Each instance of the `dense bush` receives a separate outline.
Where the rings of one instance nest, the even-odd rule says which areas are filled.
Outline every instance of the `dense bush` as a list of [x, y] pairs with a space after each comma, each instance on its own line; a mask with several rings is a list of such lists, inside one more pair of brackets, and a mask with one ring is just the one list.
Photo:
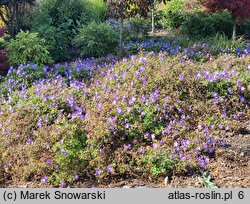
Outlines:
[[[175, 0], [168, 3], [163, 10], [162, 15], [161, 24], [165, 27], [172, 29], [180, 28], [181, 34], [185, 35], [192, 38], [197, 38], [214, 36], [218, 33], [225, 34], [229, 38], [231, 38], [232, 34], [233, 21], [232, 16], [230, 12], [226, 10], [210, 14], [204, 11], [204, 9], [197, 1], [191, 2], [183, 0]], [[250, 35], [250, 29], [249, 31], [250, 24], [248, 20], [244, 22], [239, 22], [237, 29], [237, 35]]]
[[75, 37], [74, 41], [78, 48], [80, 48], [82, 52], [81, 51], [82, 56], [87, 57], [98, 57], [103, 56], [106, 54], [114, 52], [117, 47], [119, 37], [117, 32], [109, 25], [105, 23], [97, 23], [93, 22], [88, 25], [80, 29], [80, 30], [79, 34]]
[[205, 47], [201, 46], [195, 49], [187, 49], [181, 56], [173, 47], [166, 52], [142, 54], [118, 61], [108, 58], [97, 63], [89, 60], [76, 62], [72, 64], [56, 65], [52, 67], [20, 66], [18, 70], [11, 70], [7, 78], [2, 79], [0, 86], [0, 145], [1, 162], [4, 168], [4, 177], [9, 177], [15, 180], [36, 180], [64, 187], [69, 183], [79, 179], [79, 176], [94, 176], [99, 179], [103, 179], [108, 176], [127, 174], [150, 176], [157, 176], [175, 174], [184, 170], [199, 168], [205, 168], [209, 161], [216, 156], [218, 148], [224, 146], [223, 135], [241, 126], [242, 121], [249, 120], [250, 112], [249, 107], [250, 57], [245, 55], [238, 57], [228, 54], [223, 55], [216, 60], [212, 59], [197, 62], [189, 58], [202, 52]]
[[49, 48], [47, 44], [46, 43], [45, 39], [39, 37], [38, 33], [24, 32], [22, 31], [16, 35], [15, 39], [10, 40], [7, 44], [8, 51], [9, 61], [12, 65], [16, 65], [32, 63], [39, 64], [37, 65], [52, 63], [52, 58], [50, 57]]
[[[220, 12], [212, 14], [208, 14], [199, 12], [189, 13], [186, 14], [186, 21], [182, 23], [181, 27], [180, 29], [182, 34], [193, 38], [205, 37], [209, 37], [214, 36], [218, 33], [225, 34], [229, 39], [230, 37], [231, 39], [233, 22], [231, 14], [227, 11], [222, 11], [224, 12]], [[249, 29], [250, 25], [249, 21], [244, 23], [239, 23], [237, 34], [240, 35], [249, 35], [250, 33]]]
[[89, 14], [85, 13], [87, 14], [84, 15], [88, 17], [88, 20], [86, 17], [86, 20], [82, 23], [88, 23], [90, 21], [100, 22], [104, 22], [106, 18], [107, 14], [107, 7], [103, 0], [87, 0], [87, 4], [86, 5], [87, 11]]
[[129, 30], [130, 38], [139, 39], [137, 38], [141, 38], [146, 37], [151, 28], [151, 23], [148, 19], [142, 18], [138, 16], [137, 17], [131, 18], [129, 22], [130, 22], [130, 28]]
[[164, 17], [163, 11], [164, 12], [163, 10], [156, 10], [155, 13], [154, 22], [155, 20], [155, 28], [161, 29], [162, 28], [164, 27], [162, 26], [167, 26], [163, 23], [165, 22]]
[[225, 33], [225, 35], [230, 36], [231, 36], [232, 30], [232, 20], [231, 16], [229, 12], [225, 11], [226, 12], [210, 14], [200, 13], [195, 13], [187, 14], [187, 18], [185, 22], [181, 25], [181, 33], [190, 37], [206, 37], [215, 35], [218, 33]]
[[162, 25], [167, 28], [172, 29], [179, 28], [179, 27], [185, 20], [185, 16], [183, 12], [184, 4], [185, 6], [185, 1], [183, 0], [174, 0], [172, 1], [167, 3], [167, 4], [163, 10], [162, 14], [163, 14], [162, 20]]
[[55, 61], [61, 61], [66, 60], [70, 58], [72, 53], [72, 40], [78, 32], [79, 25], [86, 24], [92, 21], [102, 21], [105, 16], [105, 5], [97, 0], [94, 2], [87, 0], [43, 0], [38, 2], [34, 12], [32, 24], [32, 30], [37, 32], [45, 38], [49, 42], [50, 46], [50, 50]]
[[250, 35], [250, 20], [246, 20], [246, 21], [240, 23], [237, 27], [237, 33], [238, 35], [242, 35], [248, 37], [249, 39]]

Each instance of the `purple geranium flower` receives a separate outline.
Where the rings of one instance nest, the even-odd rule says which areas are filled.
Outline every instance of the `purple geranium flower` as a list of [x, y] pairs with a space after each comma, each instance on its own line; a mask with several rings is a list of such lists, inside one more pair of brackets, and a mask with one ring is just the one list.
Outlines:
[[26, 141], [31, 144], [33, 144], [33, 140], [31, 138], [27, 138]]
[[142, 147], [139, 151], [140, 154], [144, 154], [145, 153], [145, 149], [143, 148]]
[[48, 164], [51, 164], [53, 162], [49, 159], [47, 159], [44, 161]]
[[108, 169], [107, 167], [108, 172], [113, 173], [114, 172], [114, 168], [112, 166], [108, 166]]
[[99, 175], [103, 172], [100, 170], [96, 170], [95, 173], [97, 175]]
[[124, 151], [127, 151], [131, 149], [132, 147], [132, 145], [130, 144], [125, 144], [124, 147]]
[[123, 114], [123, 110], [121, 108], [117, 108], [117, 113], [119, 114]]
[[45, 183], [48, 179], [48, 177], [46, 176], [44, 176], [40, 179], [42, 180], [40, 181]]
[[125, 126], [125, 128], [129, 129], [130, 127], [130, 123], [126, 123]]
[[157, 150], [159, 147], [157, 143], [153, 143], [153, 149]]
[[65, 181], [61, 180], [63, 181], [60, 181], [60, 187], [65, 188], [66, 186], [66, 185]]
[[179, 74], [179, 77], [181, 81], [184, 81], [185, 79], [183, 75], [181, 74]]
[[80, 175], [75, 175], [74, 177], [74, 181], [78, 181], [80, 177], [78, 176]]

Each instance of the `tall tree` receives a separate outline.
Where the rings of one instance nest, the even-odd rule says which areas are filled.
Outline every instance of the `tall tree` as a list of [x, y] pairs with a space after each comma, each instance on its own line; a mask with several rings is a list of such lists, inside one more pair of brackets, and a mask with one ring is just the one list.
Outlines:
[[17, 32], [18, 32], [20, 28], [21, 18], [27, 11], [28, 7], [34, 3], [36, 1], [34, 0], [0, 0], [0, 17], [7, 27], [9, 33], [13, 38]]
[[234, 40], [236, 36], [237, 27], [237, 23], [243, 20], [250, 18], [250, 0], [206, 0], [202, 0], [202, 4], [211, 12], [215, 12], [227, 9], [232, 15], [233, 19], [233, 30], [232, 39]]

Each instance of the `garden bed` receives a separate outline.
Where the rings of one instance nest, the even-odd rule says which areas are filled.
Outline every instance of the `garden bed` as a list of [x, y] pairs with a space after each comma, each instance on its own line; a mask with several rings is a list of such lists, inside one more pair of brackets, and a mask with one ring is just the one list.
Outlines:
[[220, 187], [247, 186], [248, 181], [249, 139], [247, 131], [239, 132], [250, 119], [249, 101], [250, 57], [245, 49], [242, 53], [215, 55], [208, 46], [204, 44], [182, 50], [179, 46], [168, 45], [159, 53], [143, 53], [122, 59], [113, 58], [78, 60], [72, 63], [56, 64], [51, 67], [34, 65], [20, 66], [17, 70], [11, 69], [7, 77], [1, 79], [0, 94], [1, 107], [0, 112], [1, 166], [2, 164], [1, 179], [3, 187], [18, 186], [35, 187], [54, 186], [69, 187], [80, 186], [111, 187], [129, 185], [136, 186], [144, 184], [151, 187], [164, 187], [164, 178], [168, 177], [167, 187], [201, 187], [196, 178], [208, 170], [214, 179], [214, 183]]

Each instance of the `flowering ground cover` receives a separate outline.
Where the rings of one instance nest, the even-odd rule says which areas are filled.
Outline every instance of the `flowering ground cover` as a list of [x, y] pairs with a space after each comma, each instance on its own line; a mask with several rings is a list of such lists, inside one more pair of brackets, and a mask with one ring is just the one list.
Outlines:
[[[226, 138], [227, 132], [236, 132], [241, 128], [243, 123], [250, 120], [250, 60], [249, 49], [238, 50], [234, 53], [214, 52], [205, 44], [186, 49], [165, 44], [163, 50], [157, 53], [151, 52], [144, 52], [121, 59], [110, 57], [99, 59], [78, 60], [72, 63], [56, 64], [52, 67], [32, 65], [20, 65], [18, 69], [11, 69], [7, 77], [1, 78], [0, 89], [0, 179], [19, 181], [33, 181], [64, 187], [84, 178], [94, 179], [100, 182], [124, 175], [135, 175], [145, 178], [156, 178], [161, 176], [183, 174], [183, 172], [204, 171], [211, 165], [211, 160], [215, 161], [222, 149], [227, 146]], [[142, 47], [146, 49], [145, 43]]]

